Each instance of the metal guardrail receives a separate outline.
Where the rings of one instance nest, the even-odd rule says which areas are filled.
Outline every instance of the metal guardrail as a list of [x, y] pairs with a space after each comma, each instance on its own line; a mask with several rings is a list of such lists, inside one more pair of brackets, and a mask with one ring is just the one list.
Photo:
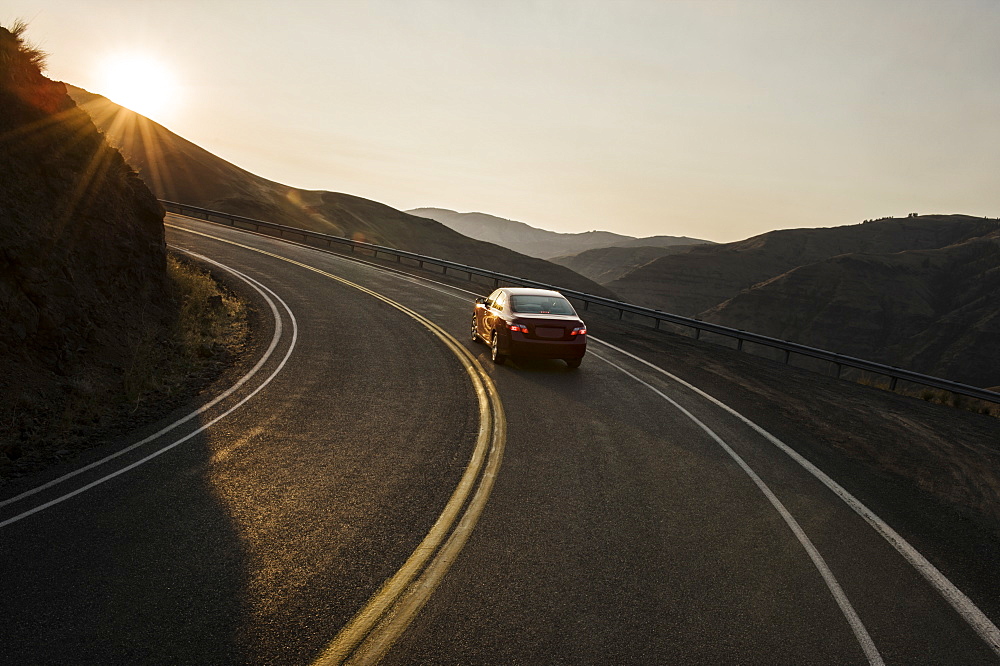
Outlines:
[[627, 314], [652, 320], [654, 329], [659, 331], [663, 323], [693, 329], [696, 340], [705, 332], [735, 339], [739, 351], [747, 342], [784, 352], [784, 363], [789, 364], [793, 354], [832, 363], [839, 379], [846, 367], [887, 377], [890, 381], [889, 389], [895, 391], [900, 380], [923, 386], [948, 391], [955, 394], [1000, 404], [1000, 393], [832, 352], [660, 311], [518, 277], [401, 250], [193, 206], [160, 200], [166, 211], [321, 248], [340, 247], [370, 252], [375, 259], [380, 254], [395, 257], [397, 263], [402, 263], [403, 258], [413, 261], [423, 270], [428, 265], [438, 266], [446, 276], [449, 270], [467, 274], [470, 281], [476, 276], [491, 280], [494, 288], [504, 285], [553, 289], [582, 304], [587, 312], [594, 306], [616, 310], [619, 321]]

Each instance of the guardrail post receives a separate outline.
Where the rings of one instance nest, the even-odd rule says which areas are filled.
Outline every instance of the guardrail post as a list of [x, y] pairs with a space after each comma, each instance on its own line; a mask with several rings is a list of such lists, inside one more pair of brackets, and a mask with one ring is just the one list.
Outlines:
[[695, 336], [694, 336], [696, 340], [700, 340], [700, 337], [702, 329], [698, 328], [695, 328]]
[[660, 318], [655, 318], [654, 321], [655, 321], [654, 330], [660, 330], [660, 325], [662, 320], [658, 319]]
[[621, 320], [623, 319], [624, 311], [625, 310], [619, 309], [618, 312], [619, 312], [618, 319]]
[[836, 374], [836, 378], [839, 379], [841, 375], [842, 369], [842, 364], [840, 363], [835, 363], [836, 368], [837, 370]]
[[894, 376], [890, 378], [890, 382], [889, 389], [890, 391], [894, 391], [896, 390], [897, 382], [897, 377]]
[[737, 338], [738, 340], [737, 350], [742, 352], [744, 339], [742, 338]]
[[791, 351], [789, 350], [785, 350], [785, 355], [784, 362], [786, 365], [789, 364]]

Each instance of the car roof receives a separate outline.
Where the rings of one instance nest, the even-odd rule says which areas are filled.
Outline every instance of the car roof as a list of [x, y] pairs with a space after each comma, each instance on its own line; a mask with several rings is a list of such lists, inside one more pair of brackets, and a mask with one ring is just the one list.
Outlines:
[[544, 289], [530, 288], [523, 288], [510, 287], [502, 289], [510, 295], [525, 295], [548, 296], [562, 296], [562, 294], [557, 291]]

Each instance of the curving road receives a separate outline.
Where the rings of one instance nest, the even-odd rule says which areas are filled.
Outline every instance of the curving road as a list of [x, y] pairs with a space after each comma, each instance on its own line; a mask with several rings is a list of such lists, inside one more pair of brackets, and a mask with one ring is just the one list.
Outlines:
[[[944, 431], [945, 416], [912, 401], [771, 365], [708, 345], [661, 337], [590, 318], [591, 350], [578, 372], [555, 360], [492, 367], [486, 347], [467, 340], [472, 295], [448, 280], [430, 280], [215, 225], [169, 215], [170, 244], [216, 261], [256, 301], [261, 323], [256, 365], [239, 369], [206, 399], [123, 442], [109, 445], [0, 499], [4, 661], [17, 664], [112, 663], [333, 663], [345, 659], [408, 663], [978, 664], [999, 662], [998, 603], [989, 552], [943, 509], [925, 522], [907, 489], [891, 489], [860, 461], [830, 451], [839, 433], [879, 429], [878, 423], [851, 423], [853, 412], [821, 398], [831, 391], [919, 421], [924, 432]], [[816, 413], [797, 418], [776, 395], [815, 392]], [[969, 414], [967, 436], [988, 438], [998, 433], [993, 421]]]

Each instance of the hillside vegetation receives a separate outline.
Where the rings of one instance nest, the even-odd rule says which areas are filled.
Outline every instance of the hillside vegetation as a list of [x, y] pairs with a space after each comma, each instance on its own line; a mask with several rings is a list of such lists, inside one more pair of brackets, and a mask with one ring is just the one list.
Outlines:
[[662, 310], [880, 362], [983, 387], [1000, 386], [1000, 300], [1000, 221], [959, 215], [930, 215], [877, 221], [829, 229], [806, 229], [775, 231], [735, 243], [694, 249], [682, 254], [661, 257], [608, 284], [626, 300]]
[[344, 193], [302, 190], [270, 181], [231, 164], [148, 119], [99, 96], [70, 86], [70, 93], [138, 172], [159, 198], [400, 249], [605, 296], [613, 295], [606, 288], [563, 267], [515, 252], [506, 248], [468, 238], [433, 220], [408, 214], [380, 203]]

